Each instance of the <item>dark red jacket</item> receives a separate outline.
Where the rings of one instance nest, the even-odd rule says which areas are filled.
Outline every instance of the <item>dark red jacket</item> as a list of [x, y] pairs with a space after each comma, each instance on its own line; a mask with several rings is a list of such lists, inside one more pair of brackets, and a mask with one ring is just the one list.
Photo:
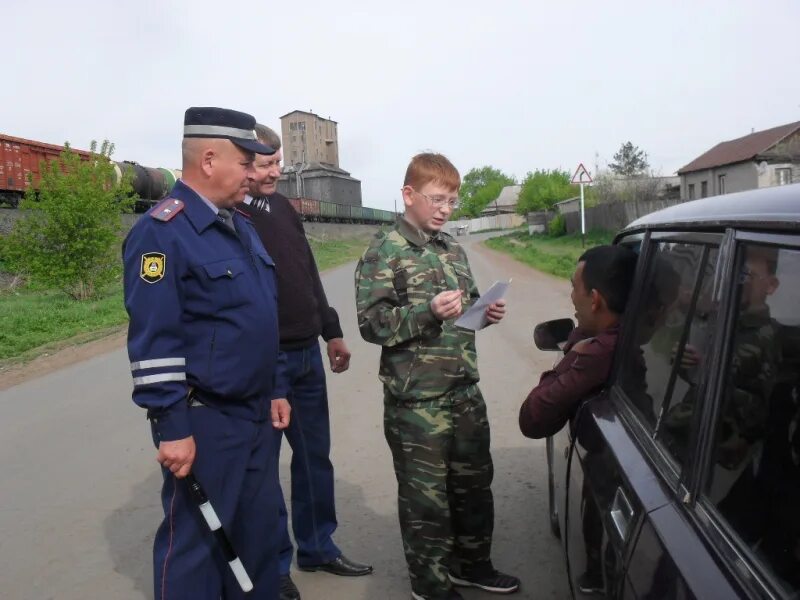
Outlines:
[[[566, 354], [554, 369], [546, 371], [541, 375], [539, 384], [531, 390], [521, 408], [519, 418], [520, 431], [527, 437], [539, 439], [553, 435], [563, 427], [573, 414], [580, 401], [602, 388], [608, 378], [619, 331], [618, 327], [613, 327], [592, 338], [576, 328], [572, 333], [565, 347]], [[583, 345], [579, 352], [573, 349], [578, 342], [585, 339], [590, 340], [588, 344]]]

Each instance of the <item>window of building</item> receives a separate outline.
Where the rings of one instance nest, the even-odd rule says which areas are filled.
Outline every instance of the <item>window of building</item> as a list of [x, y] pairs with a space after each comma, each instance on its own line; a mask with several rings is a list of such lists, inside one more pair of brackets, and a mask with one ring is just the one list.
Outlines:
[[786, 185], [792, 182], [792, 168], [779, 168], [775, 170], [775, 172], [777, 185]]
[[701, 198], [706, 198], [708, 195], [708, 182], [706, 181], [702, 181], [701, 184]]
[[800, 287], [800, 250], [748, 244], [741, 247], [737, 256], [732, 335], [727, 349], [725, 381], [715, 418], [713, 443], [701, 501], [726, 524], [735, 542], [750, 551], [789, 597], [796, 597], [800, 587], [800, 520], [796, 517], [800, 503], [800, 340], [800, 315], [797, 308], [797, 291]]
[[689, 184], [688, 187], [688, 198], [689, 200], [693, 200], [696, 198], [695, 193], [695, 184]]
[[725, 181], [726, 175], [722, 174], [718, 176], [718, 194], [725, 194]]
[[669, 459], [678, 475], [687, 461], [691, 437], [699, 421], [698, 392], [704, 384], [706, 371], [703, 366], [709, 350], [715, 323], [712, 288], [718, 253], [718, 248], [698, 243], [658, 242], [651, 256], [643, 287], [644, 291], [633, 327], [635, 341], [630, 348], [619, 378], [621, 386], [648, 433]]

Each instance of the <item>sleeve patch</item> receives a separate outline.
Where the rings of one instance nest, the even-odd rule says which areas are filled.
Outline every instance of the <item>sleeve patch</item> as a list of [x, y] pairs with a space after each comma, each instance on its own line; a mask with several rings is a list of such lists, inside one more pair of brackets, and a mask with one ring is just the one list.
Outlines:
[[166, 259], [165, 254], [158, 252], [148, 252], [141, 255], [141, 266], [140, 277], [146, 282], [151, 284], [162, 280], [165, 274]]

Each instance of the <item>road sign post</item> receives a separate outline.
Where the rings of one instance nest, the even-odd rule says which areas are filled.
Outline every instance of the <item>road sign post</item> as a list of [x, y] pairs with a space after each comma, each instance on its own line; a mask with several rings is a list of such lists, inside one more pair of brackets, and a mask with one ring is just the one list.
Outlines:
[[582, 247], [585, 247], [585, 209], [584, 188], [584, 184], [580, 182], [580, 200], [581, 222]]
[[581, 225], [582, 247], [585, 247], [585, 207], [584, 184], [591, 183], [592, 181], [590, 174], [581, 162], [571, 180], [571, 184], [580, 184], [580, 203]]

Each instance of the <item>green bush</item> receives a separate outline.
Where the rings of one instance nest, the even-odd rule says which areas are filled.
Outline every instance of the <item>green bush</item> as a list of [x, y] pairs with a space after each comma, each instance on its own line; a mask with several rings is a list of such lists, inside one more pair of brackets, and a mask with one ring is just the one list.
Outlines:
[[576, 186], [570, 184], [570, 176], [568, 172], [557, 169], [552, 170], [538, 170], [528, 173], [523, 181], [516, 210], [520, 214], [552, 209], [555, 203], [576, 196]]
[[551, 237], [558, 237], [562, 236], [566, 234], [566, 220], [562, 214], [557, 214], [548, 224], [548, 235]]
[[133, 194], [129, 178], [117, 181], [111, 159], [113, 145], [105, 141], [98, 152], [96, 143], [92, 142], [90, 159], [84, 160], [67, 146], [59, 159], [40, 166], [41, 177], [38, 192], [31, 186], [19, 206], [21, 217], [0, 247], [3, 263], [14, 272], [22, 274], [34, 285], [62, 291], [76, 299], [84, 300], [92, 297], [120, 275], [120, 243], [123, 230], [120, 213], [132, 208]]

